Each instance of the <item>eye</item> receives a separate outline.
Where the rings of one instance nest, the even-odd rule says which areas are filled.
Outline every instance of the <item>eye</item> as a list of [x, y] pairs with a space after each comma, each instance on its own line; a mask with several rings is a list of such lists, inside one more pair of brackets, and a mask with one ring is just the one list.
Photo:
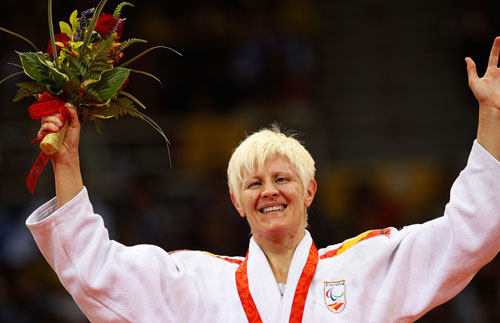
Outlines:
[[261, 182], [259, 181], [254, 181], [250, 183], [247, 187], [248, 188], [255, 188], [260, 186]]
[[279, 177], [276, 179], [276, 183], [285, 183], [289, 182], [289, 179], [285, 177]]

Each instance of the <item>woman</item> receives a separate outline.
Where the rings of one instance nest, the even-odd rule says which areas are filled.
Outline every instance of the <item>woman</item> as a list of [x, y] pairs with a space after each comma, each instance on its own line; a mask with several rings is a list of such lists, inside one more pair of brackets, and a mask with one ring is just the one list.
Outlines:
[[[205, 252], [185, 251], [169, 254], [157, 247], [149, 245], [126, 247], [109, 239], [101, 217], [94, 213], [80, 174], [78, 148], [80, 125], [75, 111], [71, 111], [67, 135], [61, 150], [53, 159], [56, 187], [56, 198], [42, 206], [28, 218], [27, 224], [43, 254], [87, 317], [94, 322], [399, 322], [412, 322], [436, 306], [445, 302], [462, 290], [480, 268], [493, 259], [500, 248], [500, 71], [497, 66], [500, 49], [500, 37], [494, 42], [485, 76], [479, 79], [473, 60], [466, 58], [470, 86], [479, 104], [479, 127], [468, 163], [452, 187], [450, 200], [442, 217], [398, 230], [394, 228], [370, 231], [340, 244], [317, 250], [306, 228], [307, 209], [313, 201], [317, 186], [314, 177], [314, 162], [303, 146], [294, 139], [273, 130], [263, 130], [246, 138], [234, 152], [227, 169], [231, 199], [240, 215], [247, 218], [253, 235], [246, 258], [216, 256]], [[58, 116], [44, 118], [39, 134], [62, 127]]]

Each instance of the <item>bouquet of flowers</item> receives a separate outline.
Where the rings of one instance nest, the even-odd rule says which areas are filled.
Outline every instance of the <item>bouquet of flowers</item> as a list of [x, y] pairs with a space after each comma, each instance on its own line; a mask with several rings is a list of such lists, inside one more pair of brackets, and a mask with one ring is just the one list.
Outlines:
[[[139, 73], [150, 77], [161, 83], [160, 79], [149, 73], [128, 68], [126, 67], [150, 51], [160, 48], [169, 49], [180, 55], [179, 53], [166, 46], [151, 47], [128, 61], [120, 63], [126, 48], [137, 43], [147, 43], [144, 39], [132, 38], [122, 41], [122, 32], [125, 19], [121, 17], [122, 9], [127, 6], [134, 7], [131, 3], [123, 2], [118, 5], [113, 14], [101, 13], [108, 0], [101, 0], [96, 8], [92, 8], [79, 13], [76, 9], [70, 16], [69, 23], [60, 21], [59, 26], [62, 33], [54, 34], [52, 19], [52, 1], [48, 0], [49, 26], [50, 41], [46, 52], [39, 51], [35, 45], [25, 37], [1, 27], [1, 30], [24, 40], [34, 47], [37, 52], [17, 52], [22, 65], [17, 65], [21, 70], [1, 80], [0, 84], [15, 76], [25, 74], [33, 81], [18, 83], [17, 95], [13, 98], [15, 102], [28, 97], [33, 97], [38, 100], [30, 106], [28, 110], [32, 119], [40, 119], [45, 116], [59, 112], [64, 123], [68, 105], [77, 110], [81, 121], [94, 121], [98, 132], [101, 133], [101, 119], [116, 118], [127, 115], [143, 119], [158, 131], [165, 139], [168, 147], [168, 141], [162, 129], [149, 117], [140, 111], [138, 107], [145, 109], [144, 105], [130, 93], [123, 91], [131, 73]], [[37, 179], [51, 155], [55, 154], [63, 140], [67, 127], [67, 123], [59, 132], [46, 135], [32, 142], [40, 142], [41, 152], [27, 179], [28, 188], [33, 195]]]

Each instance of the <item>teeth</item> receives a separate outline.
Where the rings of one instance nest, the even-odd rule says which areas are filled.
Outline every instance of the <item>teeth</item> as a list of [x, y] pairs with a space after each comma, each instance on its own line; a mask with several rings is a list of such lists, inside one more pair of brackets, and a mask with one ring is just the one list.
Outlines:
[[279, 211], [284, 209], [285, 208], [281, 205], [279, 206], [274, 206], [265, 208], [261, 211], [264, 213], [275, 211]]

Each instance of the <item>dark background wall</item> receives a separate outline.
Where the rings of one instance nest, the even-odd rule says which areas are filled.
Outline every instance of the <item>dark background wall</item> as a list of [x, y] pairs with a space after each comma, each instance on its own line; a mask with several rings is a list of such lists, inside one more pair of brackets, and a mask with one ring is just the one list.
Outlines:
[[[299, 0], [277, 1], [246, 0], [226, 1], [141, 1], [122, 10], [126, 19], [123, 39], [136, 37], [148, 40], [149, 44], [128, 48], [125, 60], [153, 45], [168, 45], [183, 53], [183, 58], [167, 51], [153, 51], [132, 66], [152, 73], [162, 79], [164, 87], [143, 76], [134, 74], [127, 89], [148, 107], [146, 112], [164, 129], [171, 142], [169, 154], [162, 137], [140, 119], [104, 120], [102, 135], [97, 134], [92, 123], [84, 124], [81, 146], [82, 172], [96, 211], [103, 215], [112, 237], [125, 244], [154, 243], [168, 250], [199, 249], [227, 255], [245, 255], [249, 236], [248, 226], [232, 207], [226, 187], [225, 169], [233, 147], [248, 134], [276, 120], [296, 131], [317, 162], [318, 195], [310, 211], [310, 230], [318, 247], [340, 242], [365, 230], [422, 222], [442, 215], [451, 184], [465, 164], [476, 131], [477, 106], [467, 84], [464, 56], [472, 56], [482, 75], [494, 37], [500, 33], [500, 9], [497, 1], [424, 0], [420, 1], [315, 1]], [[50, 164], [41, 175], [34, 197], [29, 194], [23, 182], [39, 151], [37, 147], [28, 145], [40, 126], [26, 114], [32, 100], [11, 103], [19, 77], [0, 85], [0, 322], [86, 322], [36, 248], [24, 224], [26, 217], [54, 194]], [[421, 318], [420, 322], [499, 322], [500, 264], [497, 258], [485, 267], [458, 297]], [[1, 3], [0, 25], [27, 37], [44, 50], [48, 41], [47, 1], [9, 0]], [[6, 62], [19, 62], [14, 50], [31, 51], [31, 47], [15, 37], [0, 33], [0, 78], [17, 70]], [[54, 21], [67, 20], [75, 8], [80, 12], [98, 4], [91, 1], [53, 1]], [[111, 13], [119, 1], [108, 1], [105, 12]]]

